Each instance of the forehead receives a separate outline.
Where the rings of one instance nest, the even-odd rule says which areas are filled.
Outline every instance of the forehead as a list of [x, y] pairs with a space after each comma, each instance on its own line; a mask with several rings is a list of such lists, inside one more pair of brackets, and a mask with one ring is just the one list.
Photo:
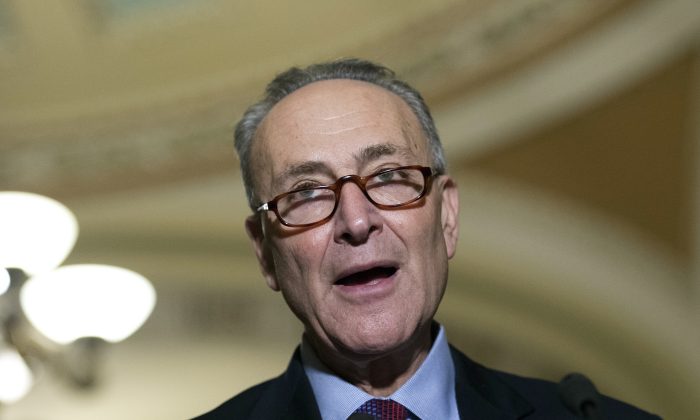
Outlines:
[[272, 108], [258, 129], [252, 153], [257, 174], [266, 175], [273, 178], [291, 166], [311, 161], [334, 167], [351, 170], [354, 162], [358, 163], [358, 157], [377, 157], [382, 154], [363, 154], [362, 151], [379, 145], [389, 145], [384, 150], [393, 149], [414, 163], [427, 163], [426, 141], [417, 119], [408, 105], [397, 95], [381, 87], [365, 82], [350, 80], [326, 80], [312, 83], [290, 94]]

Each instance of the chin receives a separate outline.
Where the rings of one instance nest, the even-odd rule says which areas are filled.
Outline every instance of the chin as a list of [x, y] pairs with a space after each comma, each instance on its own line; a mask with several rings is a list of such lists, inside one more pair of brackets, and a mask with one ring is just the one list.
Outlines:
[[373, 328], [358, 332], [351, 337], [347, 337], [340, 340], [347, 352], [355, 355], [372, 357], [384, 355], [395, 351], [410, 342], [417, 332], [417, 328], [398, 328], [395, 324], [386, 328]]

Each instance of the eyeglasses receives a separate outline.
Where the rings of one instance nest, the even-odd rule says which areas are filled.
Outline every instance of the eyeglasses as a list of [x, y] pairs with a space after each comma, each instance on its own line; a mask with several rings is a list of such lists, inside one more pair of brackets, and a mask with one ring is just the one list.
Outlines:
[[330, 220], [338, 207], [342, 186], [348, 182], [353, 182], [360, 188], [368, 200], [379, 209], [394, 209], [406, 206], [419, 200], [425, 195], [429, 188], [434, 174], [432, 168], [415, 165], [384, 169], [366, 176], [348, 175], [339, 178], [334, 184], [300, 188], [281, 194], [255, 209], [259, 212], [266, 211], [274, 211], [281, 223], [289, 227], [312, 227], [320, 225]]

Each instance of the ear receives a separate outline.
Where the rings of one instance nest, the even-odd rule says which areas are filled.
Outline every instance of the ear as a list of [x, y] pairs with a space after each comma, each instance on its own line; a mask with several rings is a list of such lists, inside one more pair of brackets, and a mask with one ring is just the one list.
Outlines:
[[277, 280], [272, 256], [268, 247], [265, 242], [265, 233], [262, 225], [263, 221], [259, 215], [251, 215], [246, 219], [245, 224], [246, 231], [251, 241], [263, 275], [267, 284], [273, 291], [280, 291]]
[[442, 184], [441, 193], [442, 198], [441, 203], [441, 222], [448, 258], [452, 258], [456, 251], [456, 247], [459, 234], [459, 196], [456, 183], [450, 177], [444, 176]]

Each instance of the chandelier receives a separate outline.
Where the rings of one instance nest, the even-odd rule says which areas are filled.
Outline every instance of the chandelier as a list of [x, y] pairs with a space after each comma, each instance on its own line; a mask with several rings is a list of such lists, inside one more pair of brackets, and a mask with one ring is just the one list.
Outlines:
[[65, 379], [67, 383], [80, 387], [92, 387], [96, 382], [101, 351], [107, 344], [122, 341], [141, 327], [153, 310], [156, 298], [155, 290], [149, 281], [139, 274], [124, 268], [106, 265], [86, 264], [60, 266], [72, 249], [78, 236], [78, 223], [71, 211], [55, 200], [35, 194], [23, 192], [0, 192], [0, 405], [13, 403], [28, 393], [34, 384], [35, 372], [41, 368], [46, 368]]

